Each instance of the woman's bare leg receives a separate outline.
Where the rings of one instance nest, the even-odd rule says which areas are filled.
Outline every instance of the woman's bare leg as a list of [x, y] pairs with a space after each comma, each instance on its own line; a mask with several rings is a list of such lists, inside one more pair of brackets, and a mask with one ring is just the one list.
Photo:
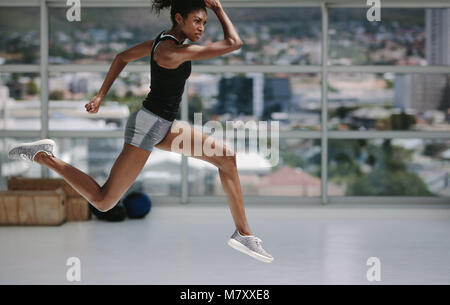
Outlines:
[[253, 235], [248, 224], [245, 214], [245, 211], [241, 186], [236, 164], [234, 159], [230, 162], [226, 162], [221, 166], [219, 168], [219, 176], [230, 206], [230, 208], [236, 227], [242, 235]]
[[[224, 157], [216, 156], [208, 156], [204, 153], [200, 156], [194, 156], [194, 139], [198, 139], [193, 134], [200, 132], [185, 122], [177, 121], [172, 127], [172, 129], [164, 139], [154, 147], [162, 150], [171, 151], [184, 154], [178, 150], [172, 150], [172, 142], [184, 132], [180, 128], [178, 132], [174, 132], [179, 125], [186, 130], [185, 133], [191, 133], [191, 152], [187, 155], [189, 156], [209, 162], [218, 167], [222, 185], [227, 196], [227, 198], [235, 225], [239, 232], [243, 235], [253, 235], [247, 221], [243, 200], [241, 187], [236, 165], [235, 155], [234, 156], [225, 157], [225, 153], [227, 149], [222, 142], [215, 140], [212, 147], [220, 147], [223, 153]], [[204, 133], [201, 133], [202, 147], [206, 139], [211, 137]], [[182, 142], [179, 148], [183, 149]]]
[[40, 164], [48, 167], [56, 172], [87, 200], [99, 210], [104, 211], [111, 209], [120, 199], [132, 184], [135, 180], [144, 166], [151, 152], [125, 143], [123, 149], [114, 164], [107, 180], [103, 186], [100, 186], [93, 178], [69, 164], [53, 156], [48, 155], [44, 152], [38, 153], [34, 160]]

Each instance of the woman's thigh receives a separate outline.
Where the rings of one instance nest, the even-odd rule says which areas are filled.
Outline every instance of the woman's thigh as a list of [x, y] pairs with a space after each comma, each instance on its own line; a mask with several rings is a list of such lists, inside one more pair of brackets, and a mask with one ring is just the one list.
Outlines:
[[224, 142], [204, 133], [199, 129], [195, 128], [186, 122], [176, 120], [172, 126], [171, 129], [163, 140], [154, 147], [159, 149], [179, 153], [186, 156], [189, 156], [209, 162], [217, 166], [219, 166], [224, 156], [234, 156], [234, 151], [228, 148]]

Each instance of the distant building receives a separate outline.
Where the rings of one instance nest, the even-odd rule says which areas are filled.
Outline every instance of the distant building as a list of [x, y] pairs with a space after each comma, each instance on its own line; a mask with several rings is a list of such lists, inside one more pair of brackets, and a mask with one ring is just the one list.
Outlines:
[[[401, 75], [397, 74], [395, 80], [395, 101], [394, 105], [399, 108], [414, 109], [420, 111], [439, 109], [442, 104], [447, 104], [442, 100], [444, 97], [444, 91], [449, 81], [448, 76], [440, 74], [409, 74]], [[426, 9], [425, 19], [426, 33], [426, 58], [428, 65], [432, 66], [443, 65], [450, 65], [450, 8], [441, 8], [437, 9]]]
[[251, 77], [253, 80], [253, 115], [257, 117], [257, 118], [261, 118], [263, 116], [264, 108], [264, 101], [265, 95], [264, 86], [265, 82], [264, 75], [263, 73], [248, 73], [247, 76]]
[[435, 110], [439, 108], [443, 101], [442, 100], [444, 96], [444, 91], [449, 81], [445, 75], [439, 74], [411, 74], [399, 75], [397, 74], [395, 78], [395, 99], [394, 106], [398, 108], [407, 109], [413, 109], [418, 111]]
[[216, 114], [223, 114], [228, 113], [233, 116], [244, 115], [253, 115], [253, 79], [246, 77], [234, 77], [232, 78], [222, 78], [219, 82], [219, 92], [218, 101], [216, 109]]
[[450, 8], [440, 8], [436, 9], [426, 9], [426, 58], [429, 65], [450, 65]]
[[290, 110], [292, 96], [292, 92], [289, 79], [287, 78], [263, 78], [262, 74], [258, 73], [251, 73], [244, 77], [222, 78], [219, 82], [219, 93], [218, 102], [215, 110], [217, 114], [223, 114], [228, 113], [233, 117], [246, 115], [268, 120], [272, 118], [272, 113], [277, 113], [281, 112], [288, 113]]
[[376, 125], [378, 120], [389, 118], [392, 112], [392, 111], [384, 108], [378, 107], [373, 107], [369, 108], [367, 107], [363, 107], [358, 109], [351, 112], [349, 118], [352, 124], [363, 127], [366, 129], [376, 129]]
[[264, 78], [264, 106], [263, 119], [271, 119], [272, 113], [277, 112], [289, 113], [290, 109], [292, 95], [291, 90], [290, 83], [288, 78]]
[[70, 82], [69, 87], [70, 92], [73, 93], [87, 93], [88, 91], [88, 80], [85, 78], [80, 78]]

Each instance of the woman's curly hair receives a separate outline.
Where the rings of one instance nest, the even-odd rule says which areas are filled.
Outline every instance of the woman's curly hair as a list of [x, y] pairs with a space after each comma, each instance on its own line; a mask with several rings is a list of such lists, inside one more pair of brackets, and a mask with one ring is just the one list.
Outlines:
[[206, 12], [206, 6], [203, 0], [153, 0], [152, 9], [159, 15], [161, 10], [171, 7], [171, 19], [174, 26], [176, 24], [175, 17], [176, 13], [179, 13], [185, 19], [189, 13], [196, 10], [200, 9], [204, 9]]

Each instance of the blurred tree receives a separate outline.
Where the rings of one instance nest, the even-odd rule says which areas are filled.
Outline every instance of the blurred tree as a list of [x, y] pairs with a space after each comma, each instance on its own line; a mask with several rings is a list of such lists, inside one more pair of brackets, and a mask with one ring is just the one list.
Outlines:
[[358, 106], [349, 107], [347, 106], [339, 106], [336, 110], [334, 114], [334, 115], [329, 117], [333, 117], [335, 115], [337, 115], [340, 119], [345, 119], [348, 115], [351, 112], [359, 108]]
[[131, 90], [127, 90], [125, 96], [125, 98], [129, 98], [133, 97], [133, 92]]
[[333, 92], [334, 94], [334, 92], [338, 92], [339, 90], [332, 86], [328, 84], [328, 86], [327, 84], [328, 90], [329, 92]]
[[446, 150], [447, 149], [447, 145], [444, 143], [430, 143], [425, 145], [423, 154], [426, 156], [433, 157], [439, 157], [439, 154]]
[[[385, 139], [381, 145], [368, 145], [367, 140], [330, 140], [329, 147], [329, 160], [330, 160], [328, 173], [330, 181], [336, 182], [345, 181], [348, 187], [346, 195], [352, 196], [431, 196], [432, 194], [423, 181], [416, 173], [408, 171], [406, 164], [411, 158], [412, 152], [402, 147], [393, 146], [390, 139]], [[372, 167], [371, 171], [368, 173], [363, 172], [361, 161]]]
[[391, 80], [385, 79], [386, 87], [384, 88], [389, 89], [393, 89], [394, 87], [394, 82]]
[[336, 178], [337, 179], [353, 175], [360, 176], [362, 173], [360, 166], [356, 160], [360, 159], [361, 149], [361, 145], [366, 145], [365, 143], [352, 140], [340, 140], [330, 139], [328, 147], [329, 147], [328, 155], [329, 165], [329, 170], [328, 175], [330, 179]]
[[64, 92], [61, 90], [54, 90], [50, 92], [49, 96], [49, 100], [60, 100], [64, 99]]
[[416, 123], [416, 119], [414, 115], [412, 115], [405, 113], [403, 109], [400, 114], [391, 114], [388, 118], [384, 118], [379, 120], [378, 126], [382, 126], [386, 130], [410, 130]]
[[367, 175], [353, 179], [349, 181], [346, 195], [349, 196], [433, 196], [421, 178], [415, 173], [399, 170], [392, 170], [388, 168], [375, 168]]
[[31, 95], [36, 95], [38, 92], [38, 88], [36, 83], [35, 83], [33, 78], [32, 77], [28, 83], [27, 83], [25, 88], [26, 94]]
[[292, 152], [281, 150], [280, 151], [280, 161], [277, 167], [287, 165], [294, 168], [301, 167], [299, 168], [304, 168], [305, 164], [305, 163], [304, 159], [297, 154]]

